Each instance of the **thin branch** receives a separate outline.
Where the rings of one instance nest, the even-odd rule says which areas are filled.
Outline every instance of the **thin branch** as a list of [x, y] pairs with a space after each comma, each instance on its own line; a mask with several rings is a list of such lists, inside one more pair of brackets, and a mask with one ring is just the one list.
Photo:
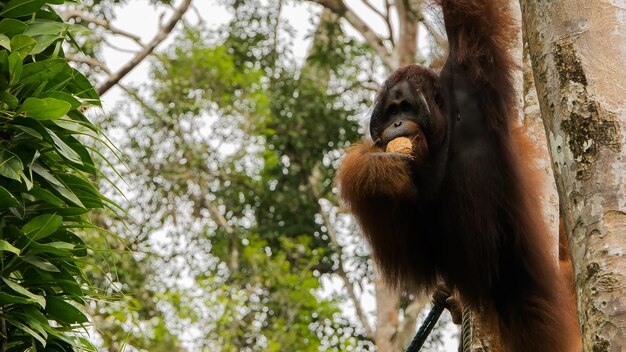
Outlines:
[[94, 58], [90, 57], [82, 57], [71, 55], [66, 55], [66, 59], [72, 62], [81, 63], [89, 65], [91, 67], [99, 68], [100, 69], [106, 73], [110, 75], [111, 73], [107, 66], [105, 64], [98, 60]]
[[395, 332], [394, 337], [397, 346], [405, 346], [410, 341], [414, 334], [416, 329], [416, 325], [419, 314], [423, 309], [426, 304], [426, 300], [421, 296], [417, 296], [404, 310], [404, 315], [403, 319], [397, 327]]
[[194, 5], [195, 6], [191, 6], [192, 12], [193, 10], [198, 19], [198, 24], [204, 24], [205, 22], [198, 8]]
[[380, 86], [374, 81], [373, 80], [363, 81], [357, 81], [359, 80], [355, 81], [347, 87], [344, 88], [337, 92], [332, 93], [327, 95], [330, 97], [339, 97], [344, 95], [345, 93], [354, 89], [357, 87], [361, 87], [362, 88], [370, 91], [377, 92], [380, 90]]
[[228, 223], [226, 219], [215, 205], [207, 201], [205, 196], [203, 196], [201, 201], [203, 206], [208, 210], [211, 217], [217, 224], [225, 230], [228, 235], [229, 239], [230, 249], [230, 260], [229, 267], [232, 273], [238, 272], [239, 267], [238, 259], [239, 257], [239, 253], [236, 240], [237, 236], [236, 231]]
[[180, 6], [176, 10], [170, 19], [165, 25], [161, 26], [157, 34], [144, 48], [141, 52], [137, 53], [134, 57], [115, 73], [110, 76], [108, 80], [99, 85], [97, 89], [98, 94], [102, 95], [115, 85], [126, 75], [140, 63], [149, 55], [151, 54], [158, 45], [166, 39], [180, 19], [181, 19], [191, 4], [192, 0], [184, 0]]
[[424, 25], [429, 33], [438, 45], [444, 47], [447, 45], [447, 40], [443, 34], [437, 29], [434, 23], [426, 18], [427, 17], [422, 16], [421, 21]]
[[372, 11], [381, 17], [385, 23], [389, 34], [387, 39], [390, 41], [392, 47], [396, 46], [395, 45], [395, 40], [393, 34], [393, 30], [390, 17], [390, 5], [388, 0], [386, 0], [385, 5], [385, 12], [380, 10], [368, 0], [362, 0], [363, 4]]
[[137, 54], [138, 50], [139, 49], [132, 50], [130, 49], [126, 49], [116, 45], [110, 42], [107, 38], [103, 37], [102, 40], [106, 45], [117, 51], [132, 54]]
[[391, 5], [390, 0], [385, 0], [385, 5], [386, 13], [385, 20], [389, 34], [389, 39], [393, 47], [395, 47], [395, 43], [394, 32], [390, 17], [391, 9]]
[[356, 30], [360, 32], [375, 51], [388, 71], [393, 71], [395, 66], [391, 58], [391, 54], [384, 44], [383, 38], [380, 38], [366, 22], [359, 17], [342, 2], [337, 0], [310, 0], [329, 9], [338, 15], [345, 18]]
[[342, 280], [355, 307], [356, 314], [363, 327], [367, 336], [372, 338], [374, 335], [373, 330], [368, 321], [359, 299], [354, 289], [354, 287], [345, 270], [342, 255], [342, 246], [338, 243], [336, 231], [327, 213], [320, 202], [321, 196], [317, 188], [320, 182], [320, 171], [318, 167], [315, 167], [309, 178], [309, 181], [313, 195], [319, 205], [319, 209], [325, 226], [332, 245], [336, 248], [339, 253], [338, 258], [339, 263], [338, 268], [335, 272]]
[[134, 34], [115, 27], [111, 25], [108, 21], [101, 19], [96, 18], [89, 16], [81, 11], [77, 10], [68, 10], [60, 13], [60, 15], [66, 23], [70, 19], [77, 18], [85, 22], [94, 24], [103, 28], [114, 34], [129, 38], [141, 46], [144, 46], [141, 42], [141, 38]]
[[370, 81], [366, 81], [368, 82], [361, 82], [361, 87], [364, 89], [374, 92], [379, 92], [381, 88], [380, 84], [376, 83], [378, 82]]
[[377, 8], [368, 0], [362, 0], [362, 1], [366, 7], [370, 8], [369, 9], [377, 14], [384, 19], [387, 17], [386, 14], [385, 14]]

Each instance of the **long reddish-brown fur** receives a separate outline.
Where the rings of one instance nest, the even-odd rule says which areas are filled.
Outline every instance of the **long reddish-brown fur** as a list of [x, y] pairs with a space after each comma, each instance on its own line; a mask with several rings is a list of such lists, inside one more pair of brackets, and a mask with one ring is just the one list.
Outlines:
[[393, 73], [383, 86], [372, 115], [372, 123], [383, 118], [387, 92], [399, 82], [407, 81], [412, 89], [423, 94], [430, 111], [430, 123], [426, 125], [421, 142], [414, 144], [415, 158], [385, 152], [371, 141], [350, 148], [338, 173], [341, 195], [357, 219], [372, 248], [375, 259], [387, 281], [404, 289], [427, 291], [433, 289], [438, 280], [459, 291], [464, 304], [468, 304], [484, 321], [494, 323], [490, 328], [508, 352], [571, 352], [579, 349], [580, 341], [573, 301], [555, 259], [551, 257], [548, 230], [543, 220], [532, 175], [524, 163], [523, 136], [509, 130], [515, 95], [512, 75], [515, 65], [510, 53], [516, 29], [506, 0], [441, 0], [450, 49], [448, 60], [439, 77], [434, 72], [418, 66], [408, 66]]

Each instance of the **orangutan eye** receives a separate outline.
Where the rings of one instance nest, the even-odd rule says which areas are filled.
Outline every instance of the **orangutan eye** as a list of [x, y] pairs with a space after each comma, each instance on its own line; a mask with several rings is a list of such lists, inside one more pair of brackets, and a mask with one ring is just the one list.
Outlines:
[[411, 111], [411, 105], [406, 101], [402, 101], [400, 105], [400, 109], [401, 111], [406, 113]]

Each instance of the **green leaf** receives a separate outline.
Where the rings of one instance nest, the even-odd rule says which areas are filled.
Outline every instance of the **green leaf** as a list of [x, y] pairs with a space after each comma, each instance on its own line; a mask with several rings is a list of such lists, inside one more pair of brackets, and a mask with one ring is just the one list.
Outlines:
[[22, 252], [20, 250], [9, 243], [5, 240], [0, 240], [0, 251], [6, 251], [11, 252], [17, 255], [18, 255]]
[[47, 311], [50, 316], [54, 319], [60, 322], [67, 323], [84, 323], [88, 322], [86, 315], [77, 308], [61, 299], [55, 296], [46, 296], [47, 306]]
[[29, 299], [23, 297], [10, 295], [3, 292], [0, 292], [0, 306], [3, 306], [9, 304], [29, 304], [33, 303], [33, 301]]
[[81, 106], [81, 102], [75, 98], [71, 95], [63, 92], [56, 91], [52, 91], [43, 94], [38, 97], [43, 98], [53, 98], [59, 100], [64, 101], [70, 104], [71, 105], [71, 109], [75, 109]]
[[53, 211], [60, 215], [64, 217], [74, 217], [82, 215], [90, 212], [92, 210], [91, 209], [75, 207], [66, 207], [62, 208], [54, 207], [50, 207], [48, 208], [40, 208], [43, 210]]
[[39, 85], [42, 82], [50, 80], [63, 71], [67, 64], [66, 59], [52, 59], [26, 64], [23, 67], [21, 83], [26, 84], [35, 84]]
[[29, 250], [29, 255], [36, 255], [42, 253], [49, 253], [60, 257], [71, 258], [74, 256], [70, 251], [71, 249], [60, 248], [55, 246], [50, 245], [50, 243], [44, 244], [39, 244], [35, 242], [31, 242], [28, 246]]
[[21, 57], [23, 59], [28, 55], [35, 46], [37, 42], [29, 36], [21, 34], [18, 34], [13, 37], [10, 42], [11, 46], [11, 52], [17, 52]]
[[75, 281], [71, 280], [67, 280], [56, 277], [54, 279], [54, 283], [62, 288], [64, 292], [76, 300], [81, 300], [83, 295], [83, 291], [80, 285]]
[[38, 303], [41, 307], [45, 309], [46, 305], [46, 302], [44, 297], [40, 295], [35, 294], [31, 292], [17, 283], [10, 280], [4, 277], [0, 278], [14, 291], [33, 300]]
[[48, 242], [50, 243], [46, 243], [46, 245], [55, 248], [65, 250], [70, 250], [74, 249], [75, 245], [70, 243], [64, 242]]
[[35, 185], [30, 192], [37, 200], [41, 200], [47, 203], [57, 207], [66, 207], [66, 203], [62, 200], [49, 191], [43, 188], [39, 187]]
[[95, 175], [98, 173], [90, 154], [83, 144], [71, 136], [69, 135], [64, 135], [62, 138], [65, 143], [75, 152], [78, 154], [81, 160], [81, 167], [76, 166], [81, 170], [89, 173]]
[[[73, 134], [83, 134], [91, 137], [95, 139], [100, 139], [100, 135], [95, 131], [87, 126], [85, 126], [85, 123], [81, 123], [73, 120], [63, 119], [57, 119], [52, 122], [62, 128], [69, 131]], [[66, 116], [74, 116], [77, 114], [74, 114], [75, 110], [71, 110]]]
[[56, 191], [60, 193], [61, 195], [75, 204], [83, 208], [85, 207], [78, 197], [74, 193], [69, 190], [57, 179], [47, 170], [38, 163], [33, 163], [32, 170], [50, 183]]
[[24, 16], [29, 15], [38, 11], [45, 4], [45, 0], [11, 0], [5, 5], [4, 10], [0, 12], [0, 16], [5, 17], [12, 18], [16, 18]]
[[10, 79], [8, 84], [12, 85], [16, 84], [20, 79], [23, 72], [22, 59], [19, 53], [15, 52], [8, 56], [9, 74]]
[[71, 104], [64, 101], [52, 98], [47, 98], [39, 99], [30, 97], [25, 100], [20, 110], [30, 117], [39, 120], [46, 120], [59, 118], [64, 116], [71, 108]]
[[53, 131], [46, 128], [46, 132], [50, 135], [53, 140], [55, 147], [60, 154], [69, 160], [75, 163], [82, 165], [82, 161], [80, 157], [77, 152], [76, 152], [69, 146], [57, 135]]
[[88, 100], [92, 105], [101, 106], [101, 104], [99, 96], [89, 81], [82, 73], [75, 69], [72, 69], [72, 74], [73, 80], [68, 83], [67, 87], [68, 91], [77, 96], [84, 99]]
[[46, 339], [48, 335], [45, 329], [50, 329], [48, 320], [38, 308], [32, 305], [27, 305], [20, 307], [19, 311], [12, 311], [11, 314], [15, 316], [40, 334]]
[[47, 35], [43, 36], [39, 36], [35, 37], [36, 43], [34, 47], [29, 54], [34, 55], [39, 54], [45, 50], [50, 46], [56, 42], [63, 39], [63, 37], [59, 36], [54, 36]]
[[8, 85], [8, 82], [10, 78], [9, 68], [8, 51], [6, 50], [0, 50], [0, 88], [5, 90]]
[[13, 95], [8, 92], [4, 91], [0, 93], [0, 101], [6, 103], [10, 110], [11, 109], [15, 109], [18, 105], [19, 104], [19, 100]]
[[72, 80], [72, 69], [69, 65], [65, 65], [59, 73], [47, 81], [45, 86], [41, 92], [56, 91], [67, 91], [66, 87], [68, 83]]
[[0, 187], [0, 208], [18, 207], [20, 204], [18, 200], [5, 188], [1, 186]]
[[22, 259], [22, 260], [35, 266], [36, 267], [45, 271], [52, 272], [60, 272], [60, 270], [54, 265], [48, 261], [40, 257], [34, 256], [25, 256], [20, 258]]
[[6, 49], [11, 50], [11, 46], [9, 37], [4, 34], [0, 33], [0, 46], [5, 48]]
[[21, 21], [9, 18], [5, 18], [0, 21], [0, 33], [4, 34], [10, 38], [18, 34], [22, 34], [29, 27]]
[[69, 25], [61, 22], [53, 21], [44, 21], [40, 22], [37, 22], [32, 25], [23, 33], [33, 38], [37, 43], [31, 51], [31, 55], [39, 54], [51, 45], [55, 43], [56, 41], [64, 39], [63, 33], [68, 29]]
[[50, 35], [57, 36], [64, 32], [68, 28], [67, 24], [61, 22], [51, 21], [47, 21], [38, 22], [31, 24], [29, 28], [24, 31], [23, 34], [33, 37], [38, 36]]
[[[14, 127], [26, 132], [27, 130], [21, 128], [21, 126], [28, 127], [28, 130], [34, 130], [40, 137], [33, 136], [39, 139], [38, 137], [45, 138], [51, 142], [51, 138], [47, 135], [43, 126], [39, 121], [29, 118], [21, 116], [16, 116], [13, 120], [13, 127]], [[30, 131], [26, 133], [31, 134]]]
[[19, 176], [20, 174], [20, 179], [24, 181], [26, 185], [27, 191], [29, 191], [31, 190], [33, 186], [32, 179], [32, 174], [31, 177], [29, 177], [22, 171], [20, 171]]
[[30, 238], [35, 241], [48, 236], [55, 232], [61, 224], [63, 219], [61, 216], [49, 214], [45, 214], [36, 217], [31, 220], [20, 229]]
[[[78, 256], [86, 256], [87, 252], [85, 248], [86, 246], [83, 240], [78, 236], [71, 232], [65, 230], [61, 230], [54, 234], [51, 238], [61, 241], [73, 244], [74, 248], [73, 252]], [[79, 209], [78, 207], [74, 209]]]
[[41, 134], [34, 129], [29, 127], [15, 124], [15, 125], [11, 126], [22, 131], [35, 138], [40, 140], [43, 138]]
[[58, 175], [59, 177], [69, 189], [71, 189], [86, 207], [93, 208], [103, 208], [104, 206], [102, 200], [108, 200], [107, 198], [101, 195], [90, 181], [86, 179], [79, 177], [75, 175]]
[[12, 179], [20, 181], [19, 173], [23, 170], [24, 167], [22, 161], [13, 153], [5, 149], [0, 148], [0, 175]]
[[36, 339], [45, 347], [47, 342], [45, 338], [41, 336], [35, 331], [26, 325], [17, 321], [12, 320], [11, 323], [20, 329], [32, 336]]

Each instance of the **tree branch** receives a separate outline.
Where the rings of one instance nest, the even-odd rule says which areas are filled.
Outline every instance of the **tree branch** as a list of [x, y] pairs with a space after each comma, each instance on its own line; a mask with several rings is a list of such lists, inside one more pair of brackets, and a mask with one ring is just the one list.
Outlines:
[[385, 14], [377, 8], [368, 0], [362, 0], [362, 1], [366, 7], [367, 7], [374, 12], [384, 19], [388, 18], [387, 17], [386, 14]]
[[202, 206], [208, 210], [211, 217], [217, 224], [225, 230], [229, 238], [230, 250], [230, 260], [229, 267], [232, 273], [238, 272], [239, 265], [238, 261], [239, 255], [236, 239], [237, 239], [237, 235], [235, 231], [232, 226], [228, 223], [226, 219], [215, 205], [207, 201], [205, 196], [202, 196], [201, 201]]
[[427, 302], [422, 296], [417, 296], [404, 310], [403, 319], [398, 326], [394, 335], [394, 344], [400, 348], [402, 348], [407, 345], [415, 333], [416, 329], [417, 318], [425, 306]]
[[[135, 54], [137, 53], [139, 49], [135, 49], [135, 50], [123, 48], [119, 46], [114, 44], [109, 40], [105, 37], [103, 37], [102, 40], [106, 45], [117, 51], [131, 54]], [[140, 47], [143, 48], [143, 47], [144, 46]]]
[[390, 5], [389, 0], [385, 0], [385, 13], [377, 8], [368, 0], [362, 0], [363, 4], [382, 18], [386, 25], [389, 34], [387, 39], [389, 40], [392, 46], [395, 46], [395, 40], [393, 36], [393, 30], [390, 17], [390, 10], [391, 6]]
[[360, 32], [375, 51], [388, 71], [392, 71], [395, 67], [389, 51], [385, 46], [382, 38], [377, 35], [368, 24], [359, 17], [342, 2], [337, 0], [310, 0], [329, 9], [338, 15], [346, 19], [349, 24], [353, 26], [356, 30]]
[[107, 66], [103, 63], [95, 58], [89, 57], [80, 57], [72, 55], [65, 55], [66, 59], [72, 62], [81, 63], [89, 65], [91, 67], [99, 68], [100, 69], [106, 73], [110, 75], [111, 73]]
[[389, 39], [393, 47], [395, 47], [395, 43], [394, 32], [391, 21], [390, 17], [391, 9], [391, 5], [390, 0], [385, 0], [386, 17], [385, 18], [386, 25], [389, 33]]
[[115, 85], [126, 75], [149, 55], [150, 55], [161, 42], [166, 39], [180, 19], [181, 19], [191, 4], [192, 0], [184, 0], [176, 10], [170, 19], [165, 25], [161, 26], [157, 34], [148, 44], [144, 46], [143, 50], [138, 53], [128, 62], [115, 73], [110, 76], [108, 80], [104, 82], [97, 87], [97, 91], [99, 95], [102, 95]]
[[315, 167], [309, 178], [310, 186], [314, 197], [318, 203], [321, 217], [326, 228], [332, 245], [336, 248], [339, 253], [338, 258], [339, 263], [338, 268], [335, 272], [342, 280], [355, 307], [356, 314], [363, 327], [367, 336], [372, 338], [374, 335], [373, 330], [368, 321], [359, 299], [354, 289], [354, 287], [345, 270], [342, 255], [342, 247], [337, 240], [337, 234], [328, 214], [327, 213], [320, 202], [321, 196], [317, 188], [320, 182], [320, 171], [318, 167]]
[[417, 31], [418, 25], [416, 13], [412, 8], [412, 6], [408, 0], [396, 0], [396, 9], [398, 13], [399, 27], [399, 35], [397, 49], [397, 62], [399, 67], [414, 63], [417, 52]]
[[141, 38], [134, 34], [117, 28], [113, 26], [107, 21], [102, 19], [96, 18], [89, 16], [81, 11], [73, 9], [61, 12], [60, 15], [65, 22], [73, 18], [77, 18], [84, 22], [91, 23], [99, 26], [105, 29], [114, 34], [126, 37], [132, 40], [141, 46], [144, 46], [141, 42]]

